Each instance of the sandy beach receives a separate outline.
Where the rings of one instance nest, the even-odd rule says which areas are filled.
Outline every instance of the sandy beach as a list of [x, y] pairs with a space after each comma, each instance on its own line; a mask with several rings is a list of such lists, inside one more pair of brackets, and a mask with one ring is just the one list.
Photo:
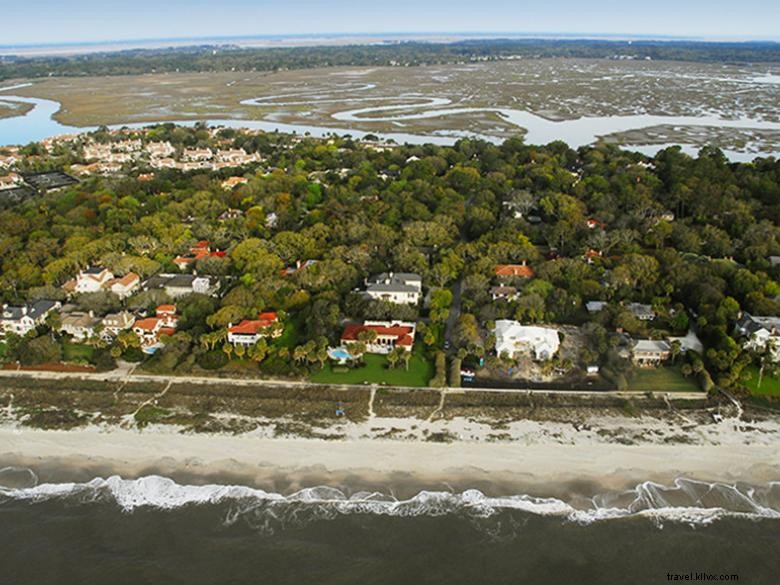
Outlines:
[[491, 491], [556, 485], [591, 484], [617, 490], [647, 481], [669, 484], [677, 477], [691, 477], [706, 481], [763, 483], [780, 478], [780, 451], [772, 445], [692, 445], [537, 444], [460, 442], [445, 444], [387, 440], [328, 441], [305, 439], [271, 439], [246, 436], [196, 435], [129, 430], [42, 431], [42, 430], [0, 429], [0, 466], [22, 466], [34, 469], [40, 481], [82, 481], [112, 475], [134, 478], [152, 474], [163, 475], [187, 483], [229, 482], [263, 487], [285, 492], [318, 485], [350, 485], [351, 489], [385, 488], [418, 490], [422, 487], [470, 488], [492, 486]]

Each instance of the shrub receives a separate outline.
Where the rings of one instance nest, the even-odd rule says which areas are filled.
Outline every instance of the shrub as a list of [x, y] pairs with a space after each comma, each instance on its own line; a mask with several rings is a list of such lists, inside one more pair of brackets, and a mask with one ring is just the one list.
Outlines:
[[109, 371], [115, 369], [117, 365], [115, 360], [110, 351], [110, 350], [101, 348], [95, 351], [90, 361], [98, 371]]
[[435, 372], [434, 376], [428, 384], [432, 387], [443, 387], [446, 383], [446, 357], [444, 351], [437, 351], [435, 355]]
[[143, 361], [145, 356], [141, 349], [134, 347], [128, 347], [125, 351], [122, 356], [125, 361], [136, 363]]
[[220, 349], [216, 349], [204, 353], [198, 356], [197, 362], [200, 367], [207, 370], [216, 370], [226, 365], [228, 361], [227, 355]]
[[450, 367], [449, 385], [452, 387], [461, 387], [461, 373], [462, 360], [457, 357], [452, 359]]

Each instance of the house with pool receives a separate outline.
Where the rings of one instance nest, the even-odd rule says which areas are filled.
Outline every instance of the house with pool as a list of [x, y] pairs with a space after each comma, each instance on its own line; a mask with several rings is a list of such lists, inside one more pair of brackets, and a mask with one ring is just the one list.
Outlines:
[[345, 327], [341, 337], [341, 347], [330, 351], [331, 358], [343, 361], [351, 358], [350, 346], [362, 341], [366, 342], [366, 352], [377, 354], [388, 354], [396, 347], [400, 347], [407, 351], [412, 351], [416, 330], [416, 324], [411, 322], [394, 321], [366, 321], [362, 324], [350, 324]]
[[231, 324], [228, 327], [228, 342], [235, 346], [240, 345], [249, 346], [254, 345], [262, 338], [278, 338], [282, 333], [282, 327], [276, 312], [261, 312], [256, 319], [246, 319], [235, 325]]

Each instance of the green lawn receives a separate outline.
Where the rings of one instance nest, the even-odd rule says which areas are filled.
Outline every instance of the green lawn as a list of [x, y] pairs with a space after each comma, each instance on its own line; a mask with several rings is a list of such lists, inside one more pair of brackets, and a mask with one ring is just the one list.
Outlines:
[[292, 348], [299, 344], [299, 324], [289, 319], [285, 324], [281, 335], [276, 339], [271, 342], [273, 346]]
[[385, 356], [369, 354], [364, 355], [365, 367], [355, 368], [343, 373], [333, 372], [331, 364], [326, 364], [325, 368], [311, 375], [311, 381], [318, 383], [352, 384], [375, 383], [384, 383], [391, 385], [417, 387], [426, 387], [433, 374], [433, 364], [426, 359], [419, 350], [415, 352], [409, 363], [408, 372], [402, 363], [394, 369], [388, 369]]
[[742, 381], [754, 396], [780, 396], [780, 378], [776, 376], [769, 376], [765, 370], [764, 375], [761, 380], [761, 386], [758, 385], [759, 377], [759, 368], [755, 366], [751, 366], [744, 370]]
[[697, 382], [696, 376], [692, 375], [686, 378], [682, 375], [678, 367], [672, 366], [655, 368], [637, 369], [629, 381], [629, 389], [633, 391], [676, 392], [696, 392], [701, 390]]
[[95, 349], [94, 347], [82, 344], [75, 343], [67, 338], [62, 344], [63, 346], [63, 361], [79, 361], [88, 362], [93, 356]]

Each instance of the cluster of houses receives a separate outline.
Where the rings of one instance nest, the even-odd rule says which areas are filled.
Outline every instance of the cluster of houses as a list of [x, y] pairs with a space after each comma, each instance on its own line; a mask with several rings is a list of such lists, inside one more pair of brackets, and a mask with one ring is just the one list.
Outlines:
[[206, 170], [218, 170], [243, 166], [248, 164], [263, 161], [262, 157], [257, 153], [249, 154], [243, 149], [226, 149], [196, 148], [179, 150], [170, 143], [162, 141], [144, 143], [139, 139], [126, 139], [117, 141], [104, 143], [91, 141], [82, 146], [82, 154], [86, 164], [71, 164], [71, 171], [76, 175], [109, 174], [117, 173], [126, 165], [146, 161], [153, 169], [177, 169], [183, 171]]
[[209, 257], [224, 257], [227, 252], [219, 250], [212, 250], [208, 240], [201, 240], [194, 245], [187, 254], [177, 256], [172, 262], [181, 270], [184, 271], [193, 267], [195, 263], [202, 259]]
[[[109, 314], [102, 318], [97, 317], [91, 312], [78, 311], [73, 305], [57, 307], [60, 311], [60, 332], [70, 335], [77, 341], [86, 341], [93, 338], [101, 338], [107, 342], [111, 342], [123, 331], [131, 329], [138, 337], [142, 351], [151, 354], [161, 347], [161, 336], [175, 333], [178, 321], [176, 304], [168, 304], [157, 307], [155, 315], [150, 317], [143, 313], [137, 315], [127, 311], [123, 311]], [[200, 277], [206, 284], [196, 284], [199, 278], [192, 275], [156, 275], [142, 283], [140, 277], [132, 272], [117, 278], [108, 269], [101, 267], [88, 267], [77, 274], [76, 278], [65, 283], [62, 288], [70, 294], [110, 292], [124, 299], [141, 290], [162, 289], [173, 299], [190, 293], [204, 291], [213, 293], [216, 289], [208, 277]]]
[[[101, 318], [92, 313], [78, 310], [75, 305], [46, 300], [41, 300], [21, 306], [4, 305], [0, 327], [0, 333], [12, 333], [22, 336], [29, 333], [44, 323], [51, 311], [59, 311], [59, 332], [70, 335], [76, 342], [99, 338], [111, 343], [122, 331], [131, 330], [138, 336], [142, 351], [153, 354], [161, 345], [161, 337], [175, 332], [178, 321], [176, 304], [160, 305], [152, 317], [142, 312], [134, 314], [126, 310], [109, 314]], [[76, 277], [66, 282], [62, 288], [69, 296], [73, 295], [103, 292], [111, 293], [123, 300], [140, 291], [161, 290], [170, 298], [175, 299], [194, 293], [212, 296], [217, 294], [220, 283], [215, 277], [192, 274], [157, 274], [144, 281], [132, 271], [118, 278], [107, 268], [91, 266], [79, 271]], [[182, 269], [192, 262], [182, 262]]]
[[[493, 332], [496, 339], [496, 354], [513, 358], [519, 355], [530, 355], [537, 361], [544, 361], [553, 357], [559, 349], [559, 338], [558, 331], [552, 327], [529, 326], [510, 320], [498, 320]], [[690, 331], [685, 337], [669, 337], [662, 340], [625, 338], [627, 348], [623, 351], [623, 356], [639, 367], [652, 367], [661, 365], [671, 358], [672, 352], [672, 343], [678, 342], [681, 353], [691, 350], [699, 353], [703, 352], [703, 346], [694, 332]], [[495, 301], [512, 301], [520, 297], [518, 287], [535, 276], [533, 269], [524, 263], [500, 265], [495, 266], [495, 276], [497, 284], [490, 289], [491, 298]], [[658, 316], [651, 305], [635, 302], [623, 305], [638, 321], [647, 322], [652, 321]], [[766, 327], [757, 329], [756, 342], [764, 348], [763, 340], [780, 320], [771, 318], [757, 318]], [[603, 301], [587, 301], [585, 307], [589, 314], [594, 315], [605, 309], [607, 303]], [[604, 228], [601, 223], [594, 219], [587, 222], [589, 229]], [[591, 250], [583, 256], [586, 261], [590, 261], [601, 254]]]

